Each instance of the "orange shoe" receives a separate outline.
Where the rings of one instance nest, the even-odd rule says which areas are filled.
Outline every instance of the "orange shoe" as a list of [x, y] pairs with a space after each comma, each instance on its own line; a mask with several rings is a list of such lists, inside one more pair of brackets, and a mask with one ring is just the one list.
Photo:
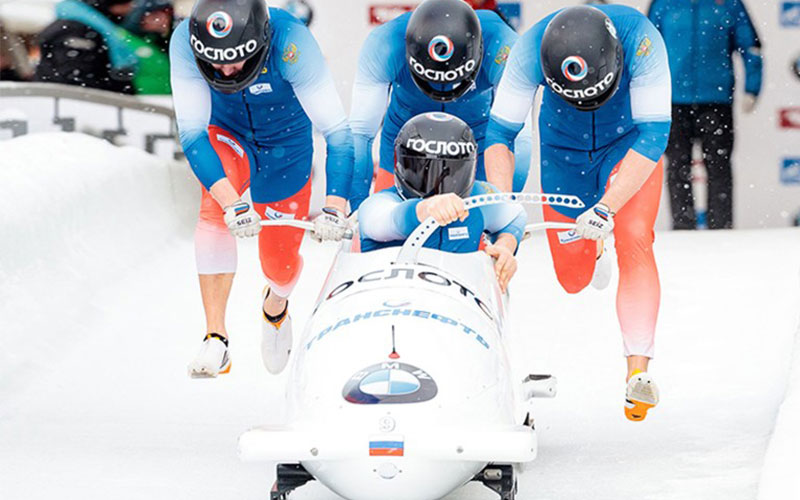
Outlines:
[[648, 373], [636, 370], [628, 382], [626, 391], [625, 414], [626, 418], [632, 421], [642, 421], [647, 417], [647, 412], [658, 404], [659, 400], [659, 390], [652, 378]]

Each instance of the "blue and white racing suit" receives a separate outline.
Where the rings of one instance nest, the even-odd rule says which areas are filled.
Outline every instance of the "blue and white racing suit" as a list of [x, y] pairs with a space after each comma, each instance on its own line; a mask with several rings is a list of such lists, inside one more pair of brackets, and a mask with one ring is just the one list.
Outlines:
[[[230, 94], [222, 93], [210, 87], [197, 67], [190, 43], [189, 20], [182, 22], [173, 34], [170, 46], [171, 76], [174, 103], [181, 144], [193, 171], [205, 189], [195, 238], [198, 270], [200, 274], [233, 273], [236, 268], [236, 243], [223, 221], [223, 211], [209, 193], [212, 186], [225, 177], [241, 195], [249, 186], [255, 209], [263, 219], [302, 218], [308, 216], [313, 152], [312, 125], [323, 134], [327, 143], [326, 172], [326, 194], [347, 198], [351, 184], [354, 153], [352, 134], [331, 74], [316, 42], [307, 27], [282, 9], [269, 8], [272, 32], [269, 53], [257, 79], [244, 90]], [[281, 296], [288, 296], [302, 270], [302, 258], [298, 255], [303, 231], [282, 227], [264, 227], [258, 236], [262, 269], [272, 289]]]
[[[482, 28], [484, 55], [474, 88], [458, 99], [449, 103], [437, 102], [426, 95], [414, 84], [405, 55], [405, 34], [411, 13], [407, 13], [373, 30], [363, 45], [354, 84], [350, 120], [355, 140], [356, 160], [350, 206], [354, 209], [368, 195], [373, 173], [372, 143], [380, 128], [381, 134], [379, 167], [390, 174], [394, 172], [394, 140], [402, 126], [411, 118], [421, 113], [436, 111], [449, 113], [463, 119], [472, 129], [479, 147], [477, 179], [485, 179], [483, 154], [490, 109], [509, 54], [518, 36], [498, 15], [491, 11], [479, 10], [477, 14]], [[529, 130], [516, 140], [517, 166], [514, 183], [521, 191], [527, 177], [532, 146], [532, 138]]]
[[[512, 51], [491, 112], [487, 143], [510, 145], [521, 128], [538, 86], [545, 86], [539, 121], [541, 144], [541, 182], [544, 192], [578, 195], [588, 208], [596, 204], [603, 195], [626, 156], [632, 151], [657, 163], [666, 149], [671, 123], [671, 80], [666, 47], [660, 34], [646, 17], [633, 8], [614, 5], [594, 6], [607, 15], [613, 23], [608, 28], [621, 42], [624, 59], [620, 83], [617, 92], [599, 109], [589, 112], [576, 110], [546, 85], [540, 61], [540, 47], [546, 27], [556, 13], [543, 19], [522, 36]], [[619, 285], [617, 291], [617, 308], [626, 354], [653, 357], [655, 329], [660, 301], [660, 285], [653, 251], [654, 225], [661, 196], [663, 168], [658, 163], [644, 185], [614, 216], [614, 239], [619, 267]], [[548, 240], [557, 277], [563, 288], [570, 293], [579, 292], [591, 282], [596, 266], [597, 242], [578, 238], [573, 231], [548, 230]], [[546, 221], [571, 222], [585, 209], [543, 206]]]
[[[468, 217], [463, 221], [456, 221], [444, 227], [438, 227], [423, 246], [455, 253], [466, 253], [478, 251], [483, 232], [488, 232], [491, 239], [495, 240], [500, 234], [512, 234], [519, 245], [523, 235], [527, 218], [526, 211], [519, 205], [509, 204], [486, 205], [470, 211]], [[420, 223], [417, 216], [416, 207], [423, 199], [419, 198], [404, 200], [393, 187], [371, 195], [361, 206], [359, 213], [359, 228], [361, 236], [361, 251], [364, 252], [392, 246], [401, 246], [412, 232]], [[470, 196], [497, 192], [491, 185], [485, 182], [476, 181]]]
[[231, 94], [224, 94], [210, 87], [196, 66], [189, 39], [189, 20], [182, 21], [173, 35], [170, 46], [173, 96], [181, 144], [195, 174], [206, 189], [225, 176], [222, 164], [211, 145], [208, 132], [209, 125], [215, 125], [231, 133], [246, 147], [251, 166], [252, 197], [255, 202], [270, 202], [284, 199], [299, 191], [309, 179], [313, 153], [312, 124], [324, 135], [327, 143], [326, 177], [328, 194], [348, 197], [352, 173], [353, 157], [352, 135], [331, 74], [314, 37], [305, 25], [283, 10], [271, 7], [269, 11], [272, 30], [270, 52], [260, 75], [247, 89]]
[[[611, 18], [623, 48], [624, 62], [620, 84], [616, 94], [600, 108], [592, 112], [578, 111], [546, 85], [540, 62], [541, 41], [548, 23], [558, 12], [543, 19], [522, 35], [512, 51], [492, 109], [487, 135], [487, 146], [500, 143], [511, 147], [532, 105], [537, 88], [544, 85], [544, 93], [539, 117], [542, 187], [545, 192], [558, 192], [580, 196], [588, 207], [597, 203], [614, 168], [631, 149], [654, 161], [658, 161], [666, 149], [671, 123], [671, 82], [666, 48], [659, 32], [646, 17], [633, 8], [614, 5], [595, 6]], [[574, 218], [581, 213], [579, 209], [555, 207], [557, 211]]]

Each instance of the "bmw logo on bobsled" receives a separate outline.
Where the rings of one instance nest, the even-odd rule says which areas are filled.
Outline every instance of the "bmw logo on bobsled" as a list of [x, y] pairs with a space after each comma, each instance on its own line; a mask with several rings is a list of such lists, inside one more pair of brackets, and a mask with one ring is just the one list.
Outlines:
[[367, 368], [356, 373], [348, 382], [343, 391], [343, 395], [346, 401], [355, 404], [394, 404], [411, 403], [427, 401], [434, 398], [437, 393], [437, 387], [435, 381], [424, 371], [411, 365], [390, 360]]
[[[403, 248], [386, 248], [366, 253], [351, 251], [349, 243], [342, 245], [292, 358], [287, 386], [287, 424], [251, 429], [238, 439], [241, 460], [280, 462], [272, 500], [284, 499], [293, 489], [314, 478], [344, 498], [352, 500], [420, 500], [441, 498], [473, 479], [482, 482], [508, 500], [515, 498], [514, 467], [536, 459], [537, 439], [528, 413], [530, 397], [554, 395], [554, 378], [535, 375], [524, 380], [514, 378], [507, 345], [509, 332], [508, 298], [498, 287], [491, 258], [482, 252], [455, 254], [421, 247], [434, 223], [431, 219], [417, 229]], [[509, 201], [525, 202], [524, 195], [500, 195], [485, 203]]]

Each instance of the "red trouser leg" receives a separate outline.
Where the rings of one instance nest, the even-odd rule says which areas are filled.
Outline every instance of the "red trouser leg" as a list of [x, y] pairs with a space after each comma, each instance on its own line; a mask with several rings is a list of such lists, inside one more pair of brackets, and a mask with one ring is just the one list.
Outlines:
[[[654, 234], [653, 230], [659, 207], [663, 174], [663, 160], [659, 162], [653, 173], [643, 186], [614, 217], [615, 228], [614, 232], [619, 272], [619, 284], [617, 294], [617, 312], [622, 332], [626, 356], [632, 355], [653, 356], [655, 330], [660, 300], [660, 284], [653, 250]], [[573, 241], [567, 230], [548, 230], [547, 235], [556, 274], [559, 282], [568, 293], [578, 293], [590, 283], [594, 272], [597, 245], [595, 241], [581, 239]], [[544, 207], [544, 220], [551, 222], [575, 222], [572, 218], [560, 214], [548, 205]], [[619, 168], [618, 164], [609, 177], [613, 178]]]
[[[299, 252], [303, 237], [303, 230], [285, 227], [274, 227], [264, 226], [259, 234], [259, 251], [262, 270], [269, 283], [271, 289], [280, 297], [288, 297], [296, 284], [303, 266], [303, 260]], [[254, 204], [257, 212], [266, 218], [304, 219], [308, 216], [311, 191], [311, 180], [300, 191], [285, 200], [263, 204]]]
[[[202, 192], [199, 217], [195, 233], [195, 248], [198, 274], [212, 274], [235, 273], [237, 264], [236, 240], [230, 233], [223, 219], [223, 210], [205, 187]], [[231, 134], [216, 126], [209, 126], [209, 139], [222, 164], [227, 178], [240, 195], [249, 187], [250, 166], [248, 157], [241, 145]]]
[[[566, 292], [573, 294], [582, 290], [591, 282], [597, 257], [597, 243], [591, 240], [581, 239], [576, 239], [573, 232], [566, 230], [547, 229], [547, 236], [553, 262], [558, 281]], [[561, 222], [572, 223], [576, 220], [559, 213], [548, 205], [544, 205], [543, 210], [544, 220], [548, 222]]]
[[622, 332], [626, 355], [637, 355], [653, 357], [654, 337], [660, 302], [660, 283], [653, 250], [654, 234], [654, 226], [658, 211], [662, 187], [663, 173], [663, 160], [661, 160], [652, 174], [643, 186], [614, 217], [615, 227], [614, 232], [619, 270], [619, 283], [617, 295], [617, 312]]

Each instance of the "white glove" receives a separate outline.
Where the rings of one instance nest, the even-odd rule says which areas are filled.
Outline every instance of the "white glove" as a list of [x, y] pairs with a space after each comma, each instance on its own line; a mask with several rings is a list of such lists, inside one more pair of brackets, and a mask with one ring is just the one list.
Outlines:
[[256, 236], [261, 230], [260, 217], [250, 204], [239, 199], [224, 209], [224, 220], [230, 232], [235, 236], [241, 238]]
[[595, 206], [583, 213], [577, 218], [575, 232], [584, 239], [596, 240], [605, 239], [612, 233], [614, 226], [613, 217], [614, 215], [606, 205], [598, 202]]
[[757, 102], [757, 96], [749, 93], [744, 93], [742, 100], [742, 111], [747, 114], [752, 113], [755, 109]]
[[311, 235], [314, 240], [318, 242], [327, 241], [341, 241], [345, 235], [348, 228], [348, 223], [345, 214], [336, 208], [328, 207], [322, 208], [322, 213], [314, 219], [314, 229]]

